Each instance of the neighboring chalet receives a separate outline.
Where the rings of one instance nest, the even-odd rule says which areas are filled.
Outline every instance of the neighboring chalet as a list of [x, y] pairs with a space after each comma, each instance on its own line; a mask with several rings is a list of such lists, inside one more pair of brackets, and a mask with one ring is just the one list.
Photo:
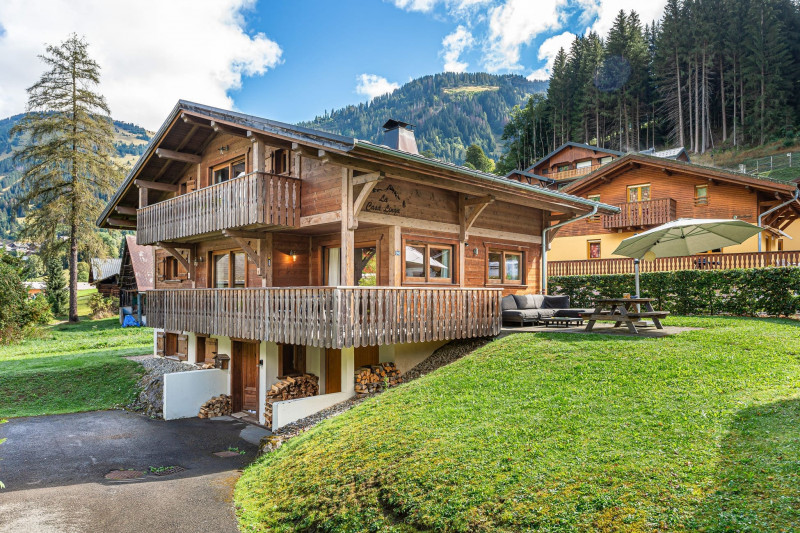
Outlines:
[[[590, 213], [613, 216], [618, 209], [588, 199], [475, 171], [418, 155], [411, 125], [395, 121], [386, 123], [386, 146], [183, 101], [178, 103], [98, 220], [100, 227], [136, 229], [138, 245], [156, 246], [154, 290], [147, 291], [147, 320], [156, 330], [156, 353], [196, 362], [215, 362], [219, 368], [165, 376], [164, 417], [195, 416], [201, 404], [216, 394], [231, 393], [234, 411], [250, 412], [263, 424], [278, 427], [355, 395], [354, 368], [391, 361], [404, 372], [449, 340], [498, 334], [500, 327], [500, 301], [502, 294], [539, 292], [541, 284], [542, 239], [549, 241], [555, 232], [546, 229], [552, 224]], [[285, 377], [313, 374], [320, 379], [317, 396], [272, 403], [268, 398]]]
[[[692, 164], [678, 160], [637, 153], [624, 155], [560, 189], [564, 192], [618, 207], [621, 211], [616, 214], [599, 215], [568, 225], [562, 229], [548, 254], [550, 261], [550, 275], [625, 272], [631, 269], [631, 260], [614, 259], [613, 252], [622, 240], [644, 230], [680, 218], [712, 218], [739, 219], [764, 226], [765, 231], [740, 245], [713, 251], [713, 255], [657, 260], [655, 264], [642, 263], [644, 270], [672, 270], [686, 268], [734, 268], [788, 264], [797, 264], [800, 254], [782, 252], [800, 250], [800, 225], [796, 221], [800, 215], [800, 204], [795, 200], [796, 184], [759, 178], [734, 172]], [[770, 254], [758, 254], [759, 250]]]
[[[126, 235], [122, 246], [121, 263], [119, 278], [119, 287], [120, 309], [126, 311], [135, 317], [140, 324], [146, 325], [146, 291], [154, 289], [155, 265], [155, 249], [150, 246], [144, 246], [137, 244], [135, 235]], [[120, 316], [122, 320], [122, 311]]]
[[92, 258], [89, 276], [89, 283], [95, 286], [100, 294], [106, 297], [119, 297], [119, 276], [122, 259], [118, 258], [108, 258], [104, 259], [98, 258]]

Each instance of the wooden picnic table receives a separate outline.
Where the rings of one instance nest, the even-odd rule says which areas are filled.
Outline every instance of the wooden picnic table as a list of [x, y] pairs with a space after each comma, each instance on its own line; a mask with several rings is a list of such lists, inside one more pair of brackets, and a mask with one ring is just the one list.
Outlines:
[[[657, 329], [664, 329], [661, 320], [670, 314], [665, 311], [655, 311], [652, 305], [654, 298], [607, 298], [595, 300], [595, 309], [590, 313], [582, 313], [583, 318], [589, 321], [584, 331], [591, 332], [596, 321], [610, 321], [615, 322], [614, 327], [619, 327], [624, 323], [632, 333], [639, 334], [635, 323], [647, 318], [652, 319]], [[643, 305], [645, 310], [640, 310]]]

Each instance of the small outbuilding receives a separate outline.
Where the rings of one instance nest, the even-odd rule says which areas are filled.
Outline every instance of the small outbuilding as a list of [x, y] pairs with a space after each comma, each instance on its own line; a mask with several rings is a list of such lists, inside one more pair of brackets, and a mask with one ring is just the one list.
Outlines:
[[146, 296], [145, 291], [154, 289], [154, 247], [137, 245], [135, 235], [127, 235], [123, 244], [120, 270], [119, 277], [120, 317], [122, 321], [126, 312], [134, 316], [141, 325], [146, 324]]
[[121, 258], [109, 258], [105, 259], [97, 258], [91, 258], [91, 267], [89, 275], [89, 282], [97, 288], [99, 293], [107, 297], [115, 297], [119, 296], [119, 278], [121, 263]]

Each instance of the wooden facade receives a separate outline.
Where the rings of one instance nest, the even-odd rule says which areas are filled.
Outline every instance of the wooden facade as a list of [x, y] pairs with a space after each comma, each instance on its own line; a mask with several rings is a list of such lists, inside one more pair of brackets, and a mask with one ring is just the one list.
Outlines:
[[528, 170], [535, 174], [558, 180], [570, 180], [591, 173], [606, 164], [622, 156], [621, 152], [583, 144], [569, 142], [561, 146], [531, 166]]

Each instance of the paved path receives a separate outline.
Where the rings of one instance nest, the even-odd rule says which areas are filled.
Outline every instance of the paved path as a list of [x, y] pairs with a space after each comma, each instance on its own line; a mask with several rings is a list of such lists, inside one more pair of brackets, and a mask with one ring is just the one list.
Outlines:
[[[242, 438], [242, 430], [251, 441], [254, 428], [234, 420], [210, 420], [190, 419], [164, 422], [121, 411], [102, 411], [87, 413], [13, 419], [0, 427], [0, 436], [8, 439], [0, 448], [0, 478], [7, 486], [0, 494], [0, 532], [24, 533], [77, 532], [237, 532], [231, 500], [233, 486], [238, 478], [239, 470], [255, 458], [256, 446]], [[149, 475], [140, 480], [121, 482], [105, 481], [104, 475], [115, 469], [147, 470], [149, 466], [182, 466], [186, 471], [162, 477]], [[212, 453], [235, 447], [248, 453], [228, 458], [216, 458]]]

